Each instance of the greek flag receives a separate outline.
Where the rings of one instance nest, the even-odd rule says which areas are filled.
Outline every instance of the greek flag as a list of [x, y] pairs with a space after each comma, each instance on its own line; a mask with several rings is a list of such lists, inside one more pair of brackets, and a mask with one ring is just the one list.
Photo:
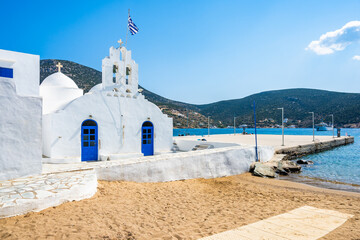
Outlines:
[[137, 26], [133, 23], [131, 18], [129, 14], [128, 21], [128, 26], [129, 30], [132, 35], [135, 35], [138, 31], [139, 30]]

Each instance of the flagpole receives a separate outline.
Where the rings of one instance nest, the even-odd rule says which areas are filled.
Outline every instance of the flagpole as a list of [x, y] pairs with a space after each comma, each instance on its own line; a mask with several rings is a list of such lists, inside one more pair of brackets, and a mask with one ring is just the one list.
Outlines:
[[128, 9], [128, 17], [126, 27], [126, 35], [125, 48], [127, 48], [127, 44], [128, 34], [129, 29], [128, 28], [128, 20], [130, 16], [130, 9]]

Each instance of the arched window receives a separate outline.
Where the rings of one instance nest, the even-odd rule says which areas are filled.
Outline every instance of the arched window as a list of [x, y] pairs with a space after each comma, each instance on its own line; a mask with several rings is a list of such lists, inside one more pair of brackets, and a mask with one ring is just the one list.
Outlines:
[[142, 126], [145, 127], [150, 127], [154, 125], [149, 121], [145, 121], [147, 122], [144, 122]]
[[97, 123], [93, 120], [85, 120], [82, 124], [82, 126], [97, 126]]
[[131, 81], [131, 68], [130, 67], [126, 67], [126, 84], [128, 85]]
[[117, 65], [113, 65], [113, 83], [116, 83], [116, 75], [118, 71], [118, 66]]

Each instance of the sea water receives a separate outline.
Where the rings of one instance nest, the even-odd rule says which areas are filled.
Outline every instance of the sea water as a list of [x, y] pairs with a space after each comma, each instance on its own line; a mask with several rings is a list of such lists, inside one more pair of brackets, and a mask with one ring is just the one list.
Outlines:
[[[314, 162], [314, 164], [308, 165], [302, 165], [302, 172], [298, 174], [293, 174], [290, 176], [282, 179], [286, 179], [323, 187], [360, 192], [360, 129], [351, 129], [341, 128], [341, 136], [347, 135], [354, 136], [355, 140], [354, 144], [338, 147], [331, 150], [305, 156], [300, 159], [310, 160]], [[174, 136], [190, 134], [191, 135], [208, 135], [208, 129], [174, 129]], [[312, 128], [303, 128], [287, 129], [284, 130], [286, 145], [286, 135], [312, 135], [313, 131]], [[281, 128], [272, 128], [270, 129], [261, 128], [257, 129], [257, 134], [266, 134], [281, 135], [282, 131]], [[210, 134], [229, 134], [234, 133], [234, 129], [227, 128], [229, 129], [210, 129]], [[328, 131], [315, 131], [315, 135], [325, 135], [332, 136], [333, 134], [332, 130]], [[254, 128], [247, 128], [245, 132], [254, 133]], [[243, 129], [236, 129], [236, 133], [241, 133]], [[336, 128], [335, 130], [335, 137], [336, 135]]]

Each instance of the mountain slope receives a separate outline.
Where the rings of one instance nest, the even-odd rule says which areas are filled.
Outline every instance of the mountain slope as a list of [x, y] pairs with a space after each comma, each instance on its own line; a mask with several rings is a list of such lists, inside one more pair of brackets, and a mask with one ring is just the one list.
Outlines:
[[[174, 119], [174, 127], [207, 127], [207, 116], [211, 116], [211, 124], [219, 127], [223, 127], [228, 125], [233, 126], [233, 117], [236, 116], [236, 121], [237, 125], [244, 124], [253, 125], [253, 102], [255, 99], [256, 105], [257, 121], [260, 127], [268, 127], [277, 124], [281, 124], [281, 110], [276, 109], [283, 106], [285, 110], [285, 117], [289, 119], [288, 125], [293, 124], [299, 127], [310, 127], [312, 124], [311, 114], [308, 112], [315, 112], [315, 123], [322, 121], [331, 122], [330, 114], [334, 114], [335, 123], [341, 126], [360, 122], [360, 94], [356, 93], [343, 93], [312, 89], [289, 89], [263, 92], [251, 95], [245, 98], [215, 102], [210, 104], [198, 105], [190, 104], [171, 100], [163, 97], [144, 89], [143, 93], [147, 99], [160, 107], [162, 111]], [[70, 61], [60, 60], [63, 66], [62, 72], [74, 80], [78, 86], [88, 92], [92, 87], [101, 82], [101, 72], [91, 68]], [[59, 60], [48, 59], [50, 60], [41, 60], [40, 67], [41, 82], [48, 76], [57, 71], [56, 65]]]
[[263, 121], [270, 118], [275, 119], [278, 124], [281, 124], [281, 110], [278, 110], [279, 107], [284, 107], [285, 111], [285, 117], [289, 119], [288, 124], [295, 124], [299, 126], [311, 126], [312, 118], [310, 112], [315, 112], [315, 123], [323, 120], [327, 122], [331, 121], [330, 114], [334, 114], [335, 122], [341, 125], [360, 122], [360, 94], [354, 93], [343, 93], [312, 89], [288, 89], [284, 90], [280, 90], [263, 92], [240, 99], [223, 101], [199, 106], [200, 113], [218, 116], [222, 116], [223, 121], [226, 122], [233, 120], [233, 115], [238, 116], [237, 121], [244, 123], [248, 123], [252, 124], [253, 120], [253, 102], [255, 99], [256, 105], [256, 112], [258, 121]]
[[[163, 97], [145, 89], [139, 85], [139, 87], [145, 90], [141, 93], [149, 100], [161, 108], [163, 112], [174, 119], [174, 126], [179, 127], [185, 127], [196, 128], [204, 126], [207, 121], [206, 117], [196, 112], [197, 108], [195, 105], [174, 101]], [[100, 83], [102, 78], [102, 73], [96, 70], [77, 63], [65, 60], [50, 59], [40, 60], [40, 84], [48, 76], [58, 71], [56, 65], [59, 61], [64, 66], [61, 70], [64, 74], [73, 79], [80, 89], [84, 89], [84, 93], [88, 92], [92, 87]], [[187, 116], [189, 113], [189, 122]]]

